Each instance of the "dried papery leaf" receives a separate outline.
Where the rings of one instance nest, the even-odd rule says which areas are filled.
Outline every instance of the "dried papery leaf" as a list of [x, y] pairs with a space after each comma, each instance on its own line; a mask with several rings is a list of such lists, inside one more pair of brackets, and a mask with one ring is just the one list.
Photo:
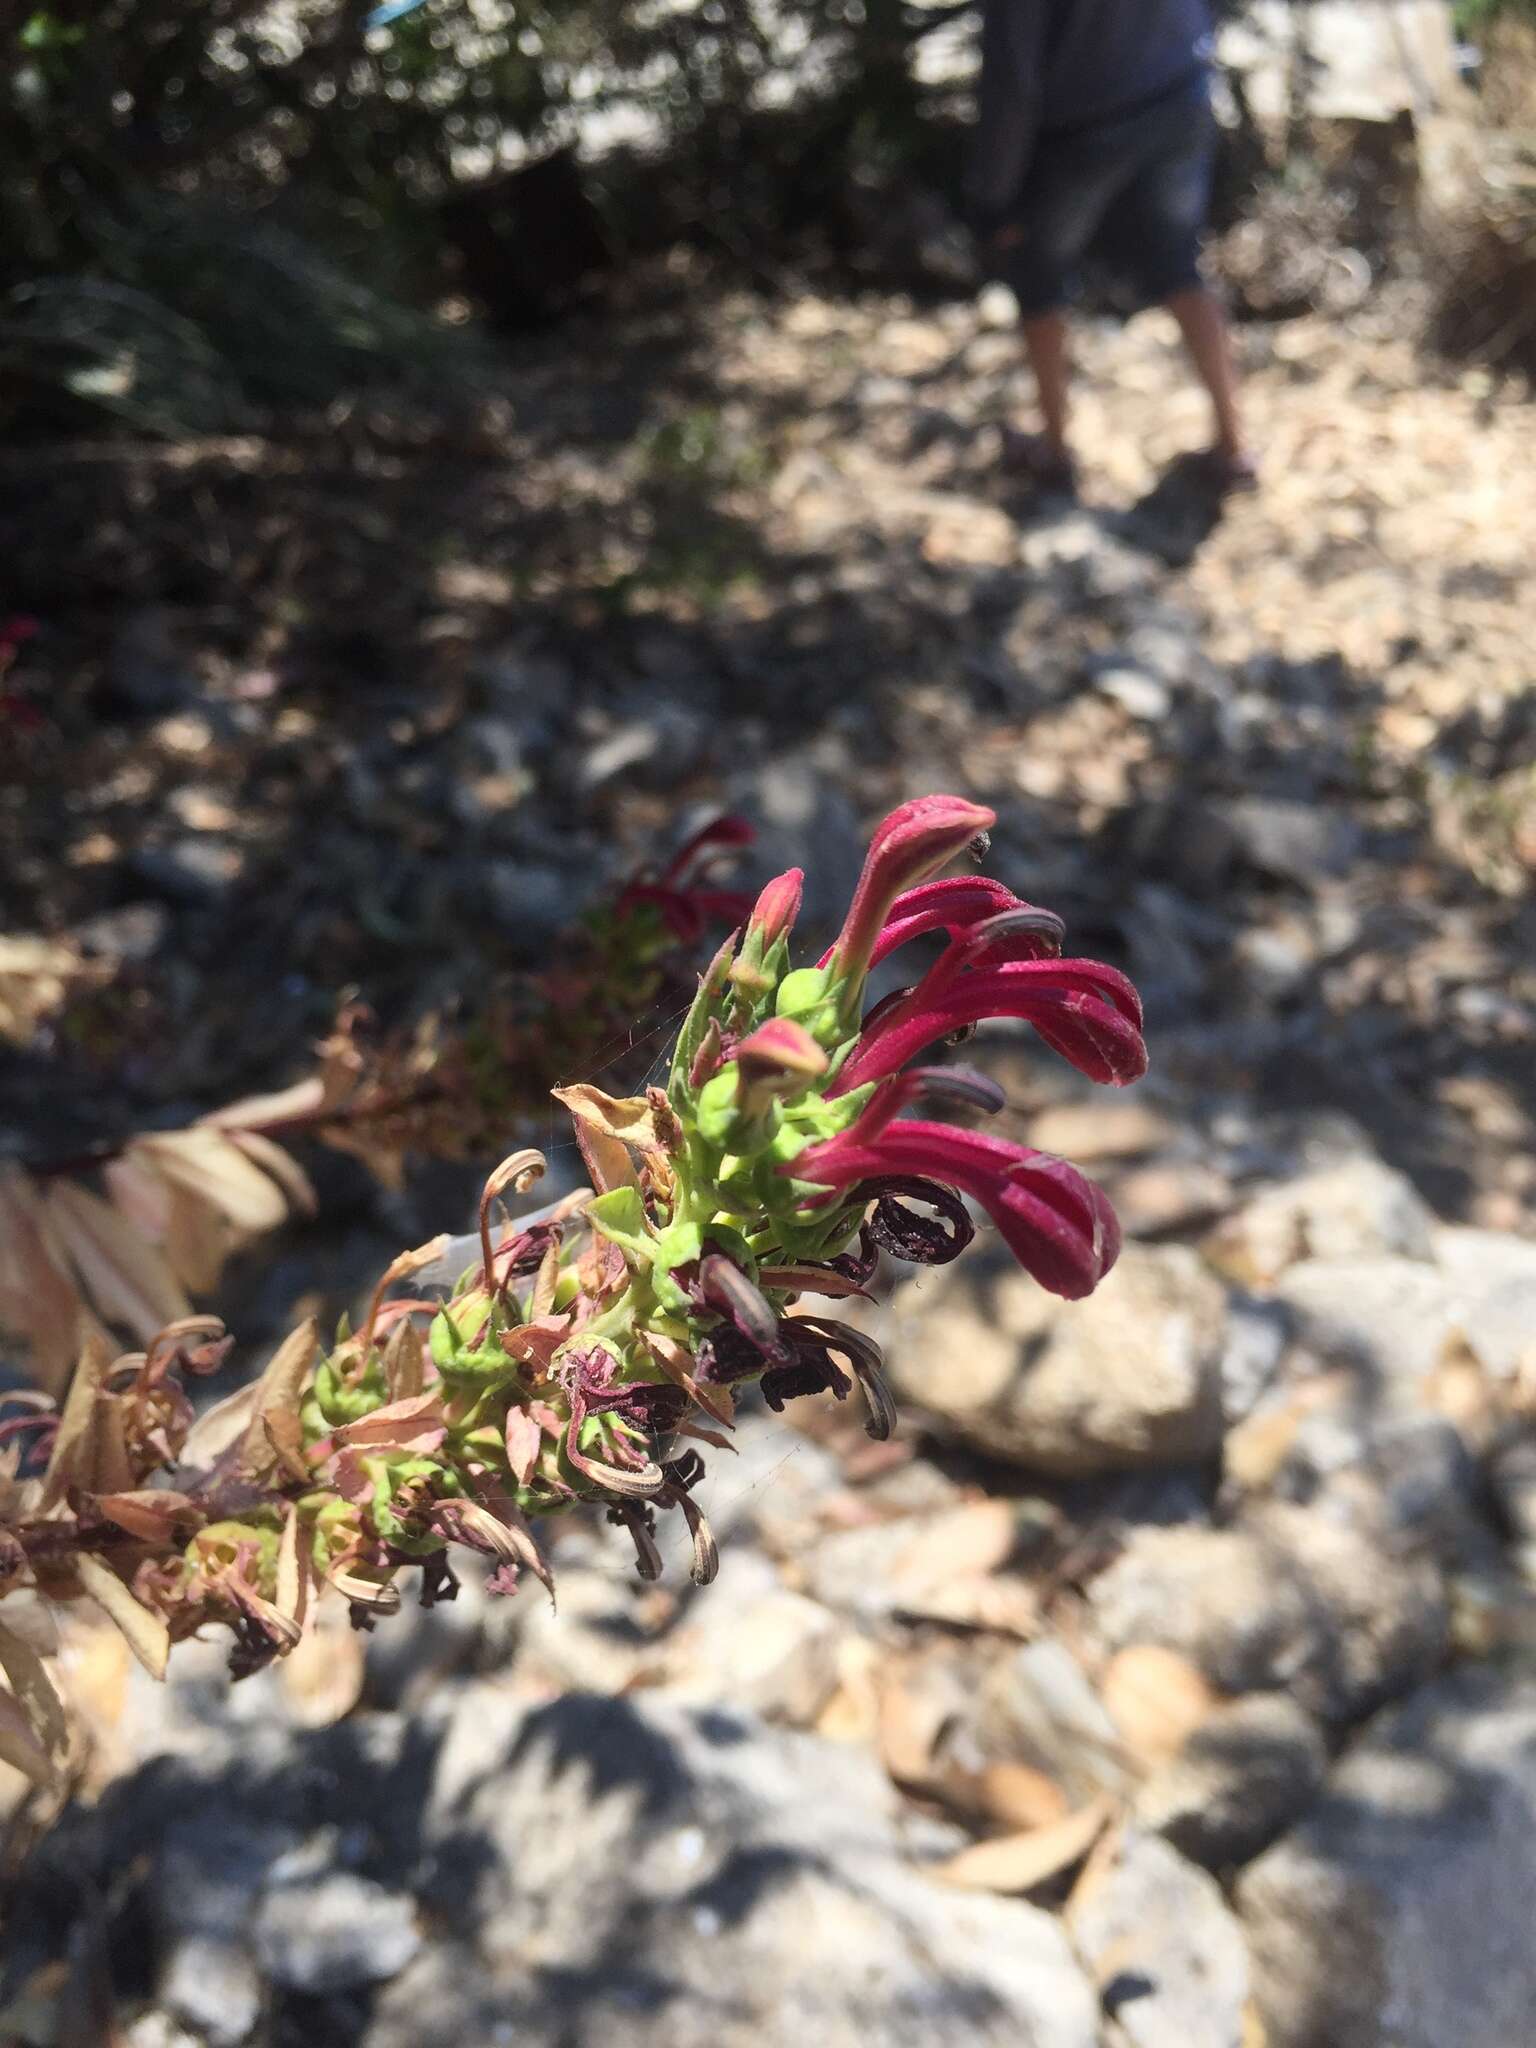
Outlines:
[[58, 1239], [90, 1298], [109, 1321], [119, 1321], [145, 1341], [169, 1321], [191, 1312], [191, 1305], [166, 1259], [105, 1201], [63, 1179], [50, 1186], [44, 1200]]
[[65, 1773], [72, 1745], [69, 1717], [42, 1659], [31, 1644], [0, 1621], [0, 1662], [15, 1700], [55, 1783]]
[[180, 1282], [193, 1293], [208, 1294], [218, 1285], [226, 1261], [237, 1240], [229, 1221], [201, 1196], [178, 1186], [171, 1188], [166, 1231], [161, 1249]]
[[247, 1435], [258, 1411], [261, 1395], [261, 1382], [252, 1382], [215, 1403], [197, 1417], [182, 1445], [179, 1466], [188, 1471], [205, 1471]]
[[94, 1403], [87, 1448], [82, 1453], [74, 1483], [92, 1493], [113, 1493], [134, 1488], [141, 1476], [129, 1454], [124, 1404], [121, 1398], [103, 1392]]
[[113, 1204], [134, 1228], [155, 1244], [163, 1244], [168, 1228], [172, 1191], [169, 1183], [146, 1162], [126, 1154], [120, 1158], [107, 1162], [102, 1169], [103, 1180]]
[[318, 1329], [312, 1317], [288, 1335], [269, 1361], [257, 1385], [255, 1411], [244, 1438], [240, 1462], [254, 1475], [269, 1469], [273, 1461], [273, 1444], [267, 1428], [268, 1419], [287, 1415], [297, 1421], [299, 1405], [311, 1371], [320, 1351]]
[[277, 1228], [288, 1217], [289, 1201], [277, 1182], [252, 1162], [228, 1137], [210, 1128], [200, 1126], [181, 1131], [144, 1135], [133, 1142], [125, 1156], [149, 1162], [167, 1179], [202, 1199], [226, 1217], [237, 1230], [252, 1237]]
[[25, 1171], [9, 1163], [0, 1163], [0, 1323], [22, 1336], [30, 1347], [33, 1376], [46, 1391], [58, 1394], [67, 1384], [83, 1338], [84, 1304], [50, 1226], [40, 1194]]
[[279, 1612], [302, 1632], [307, 1618], [312, 1580], [312, 1568], [308, 1544], [304, 1540], [297, 1505], [290, 1505], [279, 1544], [276, 1572], [275, 1604]]
[[19, 1702], [8, 1693], [0, 1691], [0, 1761], [15, 1768], [41, 1790], [52, 1793], [60, 1790], [60, 1781], [47, 1752], [34, 1733], [29, 1719]]
[[540, 1263], [529, 1301], [529, 1320], [547, 1315], [553, 1309], [562, 1268], [559, 1241], [552, 1241]]
[[677, 1437], [703, 1442], [734, 1455], [739, 1455], [739, 1446], [728, 1437], [720, 1432], [708, 1429], [694, 1422], [683, 1422], [674, 1432]]
[[613, 1098], [593, 1086], [580, 1084], [550, 1090], [552, 1097], [568, 1110], [577, 1121], [607, 1137], [643, 1151], [661, 1149], [664, 1132], [658, 1122], [656, 1106], [648, 1097]]
[[1067, 1873], [1085, 1858], [1113, 1815], [1113, 1803], [1101, 1796], [1063, 1819], [1015, 1834], [974, 1844], [933, 1869], [932, 1874], [954, 1885], [1010, 1895], [1025, 1894]]
[[388, 1448], [425, 1452], [436, 1449], [446, 1434], [440, 1389], [435, 1387], [413, 1396], [378, 1408], [366, 1416], [335, 1429], [329, 1441], [337, 1448], [373, 1449]]
[[91, 1448], [96, 1405], [114, 1356], [113, 1348], [105, 1338], [91, 1338], [84, 1346], [63, 1408], [40, 1494], [40, 1508], [45, 1513], [62, 1501], [69, 1485], [79, 1482], [79, 1472]]
[[523, 1408], [512, 1406], [507, 1411], [504, 1434], [509, 1469], [520, 1487], [527, 1484], [541, 1452], [545, 1435], [537, 1421]]
[[280, 1187], [291, 1210], [306, 1216], [314, 1216], [318, 1210], [318, 1198], [311, 1179], [297, 1160], [285, 1149], [261, 1133], [253, 1131], [236, 1130], [229, 1133], [231, 1143]]
[[[627, 1144], [596, 1123], [576, 1114], [573, 1120], [573, 1129], [593, 1190], [599, 1195], [624, 1187], [640, 1188], [640, 1177]], [[551, 1091], [558, 1096], [563, 1091]]]
[[408, 1316], [401, 1319], [391, 1336], [385, 1352], [385, 1375], [391, 1401], [407, 1400], [422, 1391], [425, 1381], [425, 1349], [419, 1332]]
[[138, 1661], [156, 1680], [164, 1678], [170, 1647], [169, 1629], [163, 1619], [142, 1605], [127, 1586], [101, 1560], [84, 1553], [75, 1560], [74, 1567], [81, 1586], [121, 1632]]
[[400, 1590], [392, 1578], [382, 1578], [364, 1571], [348, 1560], [340, 1560], [328, 1571], [328, 1582], [349, 1601], [371, 1613], [386, 1616], [398, 1613], [401, 1603]]
[[382, 1123], [364, 1120], [354, 1124], [340, 1121], [324, 1126], [324, 1141], [329, 1148], [357, 1158], [380, 1185], [391, 1192], [399, 1192], [405, 1187], [407, 1147]]
[[276, 1466], [301, 1485], [308, 1485], [314, 1477], [305, 1442], [300, 1416], [291, 1412], [263, 1414], [261, 1422], [266, 1441], [272, 1451]]
[[555, 1353], [571, 1334], [571, 1324], [568, 1315], [562, 1314], [557, 1316], [544, 1316], [502, 1332], [500, 1339], [501, 1346], [509, 1358], [531, 1367], [541, 1376], [547, 1372]]
[[340, 1068], [333, 1071], [310, 1076], [285, 1090], [244, 1098], [199, 1118], [199, 1124], [213, 1129], [244, 1133], [254, 1127], [263, 1127], [311, 1117], [334, 1107], [352, 1091]]
[[120, 1492], [97, 1494], [92, 1502], [96, 1510], [117, 1526], [147, 1542], [162, 1545], [173, 1541], [178, 1527], [199, 1520], [201, 1511], [186, 1494], [169, 1489], [137, 1488]]
[[480, 1511], [486, 1514], [499, 1534], [487, 1537], [496, 1547], [496, 1554], [506, 1556], [530, 1570], [544, 1587], [554, 1605], [556, 1583], [523, 1514], [505, 1494], [484, 1490], [481, 1496]]
[[637, 1333], [649, 1354], [673, 1383], [685, 1391], [695, 1403], [726, 1429], [732, 1428], [734, 1411], [732, 1399], [728, 1389], [709, 1386], [697, 1381], [692, 1371], [692, 1353], [679, 1341], [642, 1327]]

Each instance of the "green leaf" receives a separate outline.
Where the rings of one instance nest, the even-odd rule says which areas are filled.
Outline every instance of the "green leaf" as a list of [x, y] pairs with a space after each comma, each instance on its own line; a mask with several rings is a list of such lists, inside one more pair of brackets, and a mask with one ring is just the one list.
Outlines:
[[635, 1188], [625, 1187], [612, 1190], [588, 1204], [584, 1214], [599, 1233], [618, 1245], [631, 1257], [648, 1257], [653, 1240], [639, 1191]]
[[653, 1246], [655, 1292], [662, 1305], [677, 1312], [684, 1312], [689, 1305], [687, 1293], [672, 1277], [673, 1269], [697, 1260], [702, 1252], [701, 1233], [696, 1223], [680, 1222], [668, 1226]]

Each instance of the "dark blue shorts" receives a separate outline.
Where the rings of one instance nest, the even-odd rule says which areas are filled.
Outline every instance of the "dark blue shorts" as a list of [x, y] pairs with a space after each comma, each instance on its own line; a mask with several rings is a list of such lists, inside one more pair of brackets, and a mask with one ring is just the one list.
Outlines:
[[1131, 308], [1151, 305], [1200, 282], [1200, 240], [1209, 205], [1215, 136], [1207, 76], [1203, 72], [1149, 105], [1085, 128], [1041, 133], [1014, 216], [1025, 239], [997, 253], [997, 273], [1013, 290], [1025, 317], [1064, 307], [1079, 295], [1084, 267], [1104, 268]]

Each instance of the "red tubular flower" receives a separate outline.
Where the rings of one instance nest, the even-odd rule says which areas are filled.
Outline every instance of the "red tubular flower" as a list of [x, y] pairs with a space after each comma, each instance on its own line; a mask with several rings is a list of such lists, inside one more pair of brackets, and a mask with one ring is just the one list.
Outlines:
[[861, 987], [891, 911], [901, 893], [925, 881], [996, 821], [993, 811], [955, 796], [931, 795], [900, 806], [887, 817], [874, 834], [849, 912], [824, 964], [855, 995]]
[[1123, 1086], [1141, 1077], [1147, 1068], [1140, 999], [1127, 977], [1104, 964], [1084, 959], [1015, 960], [966, 972], [955, 972], [947, 954], [908, 997], [884, 1010], [860, 1040], [838, 1077], [837, 1093], [889, 1076], [929, 1045], [985, 1018], [1008, 1016], [1028, 1020], [1044, 1040], [1092, 1080]]
[[760, 1114], [776, 1098], [799, 1094], [827, 1070], [827, 1056], [803, 1028], [789, 1019], [773, 1018], [738, 1043], [734, 1054], [740, 1078], [738, 1103], [749, 1114]]
[[755, 936], [763, 950], [787, 937], [798, 916], [801, 905], [804, 876], [802, 869], [791, 868], [767, 883], [760, 893], [747, 921], [747, 939]]
[[712, 922], [739, 927], [751, 910], [751, 899], [743, 892], [700, 886], [700, 878], [718, 853], [752, 844], [756, 834], [749, 821], [725, 815], [706, 824], [680, 847], [655, 881], [634, 880], [621, 892], [615, 907], [619, 916], [641, 904], [655, 906], [673, 936], [682, 944], [694, 944]]
[[[985, 876], [956, 876], [926, 883], [904, 892], [893, 901], [870, 958], [871, 968], [879, 965], [894, 951], [911, 940], [941, 928], [955, 939], [985, 920], [1003, 913], [1029, 908], [1005, 884]], [[829, 948], [818, 963], [824, 969], [831, 961], [833, 949]], [[1048, 950], [1042, 940], [1040, 951]]]
[[846, 1191], [889, 1177], [921, 1177], [958, 1190], [981, 1204], [1026, 1272], [1047, 1290], [1070, 1300], [1087, 1296], [1111, 1268], [1120, 1252], [1119, 1225], [1107, 1197], [1073, 1168], [1056, 1157], [980, 1133], [922, 1121], [897, 1121], [871, 1127], [878, 1096], [850, 1132], [804, 1149], [788, 1170], [799, 1179]]

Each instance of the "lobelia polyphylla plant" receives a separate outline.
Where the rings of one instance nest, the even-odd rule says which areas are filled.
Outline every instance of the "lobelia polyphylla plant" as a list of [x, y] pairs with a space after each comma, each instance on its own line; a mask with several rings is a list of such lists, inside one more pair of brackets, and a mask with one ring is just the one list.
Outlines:
[[[706, 969], [675, 1044], [666, 1085], [618, 1100], [584, 1084], [552, 1091], [572, 1116], [591, 1185], [533, 1220], [494, 1230], [494, 1206], [543, 1172], [537, 1152], [514, 1153], [488, 1180], [480, 1208], [480, 1258], [445, 1301], [386, 1298], [389, 1287], [439, 1258], [444, 1240], [405, 1255], [383, 1276], [364, 1324], [321, 1358], [312, 1326], [292, 1337], [239, 1410], [236, 1432], [198, 1449], [202, 1468], [157, 1491], [133, 1476], [90, 1509], [118, 1531], [112, 1568], [173, 1639], [214, 1618], [236, 1629], [236, 1668], [249, 1670], [295, 1642], [319, 1584], [336, 1584], [361, 1625], [398, 1605], [401, 1568], [422, 1565], [425, 1601], [452, 1593], [451, 1545], [490, 1554], [493, 1590], [512, 1591], [523, 1568], [552, 1585], [530, 1524], [589, 1502], [630, 1528], [643, 1576], [657, 1576], [656, 1511], [679, 1510], [692, 1530], [694, 1578], [714, 1576], [716, 1550], [690, 1490], [703, 1470], [698, 1443], [726, 1446], [738, 1390], [755, 1381], [773, 1409], [801, 1393], [862, 1391], [871, 1435], [888, 1436], [895, 1420], [876, 1345], [863, 1333], [797, 1302], [862, 1293], [882, 1251], [924, 1263], [953, 1259], [974, 1234], [964, 1197], [986, 1211], [1018, 1262], [1048, 1291], [1083, 1297], [1107, 1274], [1120, 1249], [1117, 1221], [1105, 1196], [1063, 1160], [965, 1127], [902, 1114], [919, 1101], [993, 1111], [1003, 1102], [993, 1082], [964, 1069], [909, 1064], [986, 1017], [1021, 1018], [1088, 1077], [1120, 1086], [1146, 1071], [1140, 1004], [1129, 980], [1108, 965], [1062, 956], [1062, 921], [979, 874], [935, 877], [994, 823], [992, 812], [955, 796], [904, 803], [878, 827], [840, 935], [817, 964], [792, 967], [789, 948], [802, 890], [799, 869], [773, 880]], [[863, 1011], [868, 974], [899, 947], [930, 933], [946, 942], [916, 984]]]

